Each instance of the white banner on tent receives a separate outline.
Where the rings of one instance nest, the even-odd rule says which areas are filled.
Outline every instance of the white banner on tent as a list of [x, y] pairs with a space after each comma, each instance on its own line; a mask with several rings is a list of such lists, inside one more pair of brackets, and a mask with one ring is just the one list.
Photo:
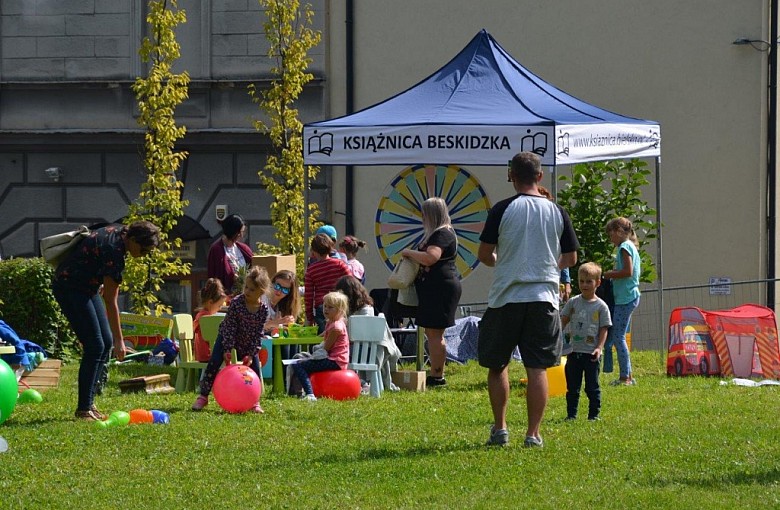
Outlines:
[[660, 125], [621, 124], [589, 124], [585, 125], [556, 125], [556, 140], [555, 157], [557, 165], [565, 165], [591, 161], [660, 156]]
[[543, 165], [547, 166], [632, 157], [650, 157], [660, 155], [660, 129], [657, 125], [606, 124], [582, 125], [539, 126], [431, 125], [390, 126], [321, 127], [312, 124], [304, 128], [304, 156], [306, 164], [319, 165], [367, 165], [418, 164], [505, 165], [518, 152], [531, 151], [541, 156]]
[[409, 126], [369, 126], [322, 128], [308, 125], [304, 129], [304, 157], [306, 164], [323, 165], [368, 165], [417, 164], [504, 165], [517, 153], [523, 151], [533, 151], [542, 157], [545, 165], [552, 165], [554, 161], [553, 126], [530, 127], [469, 125], [413, 125]]

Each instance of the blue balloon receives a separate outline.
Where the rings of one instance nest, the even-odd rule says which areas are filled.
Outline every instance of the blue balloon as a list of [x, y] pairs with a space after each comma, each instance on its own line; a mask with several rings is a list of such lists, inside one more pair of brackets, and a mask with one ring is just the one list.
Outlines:
[[151, 410], [153, 417], [153, 424], [169, 424], [169, 417], [168, 413], [158, 410]]

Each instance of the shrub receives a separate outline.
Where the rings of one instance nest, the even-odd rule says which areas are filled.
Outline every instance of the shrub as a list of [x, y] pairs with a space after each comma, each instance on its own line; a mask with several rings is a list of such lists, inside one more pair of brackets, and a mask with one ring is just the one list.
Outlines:
[[[642, 188], [650, 183], [647, 177], [651, 172], [646, 167], [646, 163], [638, 159], [575, 164], [570, 176], [562, 175], [558, 179], [566, 184], [559, 191], [557, 200], [570, 215], [581, 246], [578, 255], [578, 265], [585, 262], [597, 262], [605, 271], [614, 267], [613, 256], [615, 249], [605, 231], [606, 222], [616, 217], [626, 217], [631, 221], [639, 241], [639, 251], [641, 259], [641, 282], [653, 282], [656, 277], [656, 268], [650, 255], [645, 249], [649, 240], [657, 237], [657, 224], [653, 221], [657, 212], [642, 198]], [[577, 287], [577, 267], [571, 269], [573, 287]]]
[[79, 349], [78, 341], [61, 311], [52, 293], [51, 286], [53, 272], [50, 266], [41, 258], [17, 258], [0, 261], [0, 301], [4, 302], [0, 310], [0, 318], [16, 331], [19, 337], [35, 343], [44, 348], [51, 356], [65, 360], [72, 358]]

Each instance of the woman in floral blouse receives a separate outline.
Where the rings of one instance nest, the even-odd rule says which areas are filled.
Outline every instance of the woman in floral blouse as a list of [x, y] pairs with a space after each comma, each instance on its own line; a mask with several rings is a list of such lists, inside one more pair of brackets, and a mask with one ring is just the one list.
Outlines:
[[[116, 359], [123, 360], [126, 351], [120, 325], [120, 318], [117, 300], [127, 253], [134, 257], [145, 256], [159, 245], [159, 228], [148, 221], [137, 221], [127, 226], [116, 224], [96, 229], [77, 246], [56, 270], [53, 282], [53, 294], [83, 347], [83, 353], [78, 376], [78, 402], [75, 416], [80, 419], [91, 421], [107, 419], [94, 404], [95, 387], [103, 367], [107, 362], [113, 349]], [[103, 285], [102, 298], [98, 292]]]

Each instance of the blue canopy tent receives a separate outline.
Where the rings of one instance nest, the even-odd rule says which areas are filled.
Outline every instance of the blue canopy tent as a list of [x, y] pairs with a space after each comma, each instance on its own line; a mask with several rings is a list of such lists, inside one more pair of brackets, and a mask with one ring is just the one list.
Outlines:
[[536, 76], [511, 57], [486, 31], [482, 30], [449, 63], [415, 86], [378, 104], [350, 115], [304, 125], [304, 155], [306, 164], [319, 165], [449, 164], [504, 165], [518, 152], [529, 149], [541, 157], [545, 166], [624, 158], [660, 156], [660, 125], [656, 122], [623, 116], [586, 103], [558, 89]]
[[362, 165], [468, 164], [506, 167], [508, 161], [519, 151], [531, 151], [541, 156], [543, 165], [552, 167], [554, 187], [556, 180], [556, 166], [603, 160], [654, 157], [656, 162], [656, 206], [658, 227], [657, 262], [659, 286], [662, 290], [660, 182], [660, 125], [654, 121], [623, 116], [589, 104], [566, 93], [546, 82], [521, 65], [483, 29], [450, 62], [416, 85], [380, 103], [343, 117], [306, 124], [303, 131], [305, 163], [311, 165]]

